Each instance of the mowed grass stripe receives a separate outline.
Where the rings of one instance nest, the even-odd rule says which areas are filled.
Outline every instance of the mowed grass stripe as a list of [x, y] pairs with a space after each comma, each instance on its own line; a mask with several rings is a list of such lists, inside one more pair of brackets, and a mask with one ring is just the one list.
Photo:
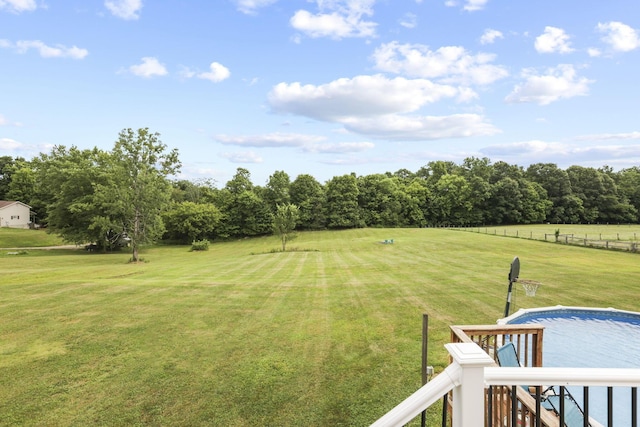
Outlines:
[[[13, 271], [0, 285], [0, 424], [41, 425], [280, 425], [312, 426], [369, 424], [419, 387], [422, 314], [430, 314], [430, 363], [440, 370], [448, 363], [443, 344], [449, 340], [449, 324], [494, 323], [504, 310], [509, 264], [516, 254], [522, 261], [521, 277], [543, 282], [536, 298], [527, 298], [517, 285], [514, 308], [563, 304], [640, 309], [637, 299], [640, 255], [590, 249], [474, 233], [427, 229], [361, 229], [336, 232], [301, 232], [290, 248], [298, 250], [282, 253], [276, 238], [263, 238], [213, 244], [208, 252], [189, 252], [188, 247], [154, 247], [144, 249], [145, 264], [127, 265], [128, 254], [95, 254], [59, 252], [12, 257], [0, 254], [0, 268]], [[437, 409], [430, 413], [429, 424], [439, 422]], [[386, 239], [394, 239], [394, 244], [381, 244]]]

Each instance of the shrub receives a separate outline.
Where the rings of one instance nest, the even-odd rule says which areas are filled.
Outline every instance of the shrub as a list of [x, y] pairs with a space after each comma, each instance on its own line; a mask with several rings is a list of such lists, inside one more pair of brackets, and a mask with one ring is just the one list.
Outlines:
[[209, 249], [209, 241], [205, 239], [203, 240], [195, 240], [192, 242], [191, 251], [205, 251]]

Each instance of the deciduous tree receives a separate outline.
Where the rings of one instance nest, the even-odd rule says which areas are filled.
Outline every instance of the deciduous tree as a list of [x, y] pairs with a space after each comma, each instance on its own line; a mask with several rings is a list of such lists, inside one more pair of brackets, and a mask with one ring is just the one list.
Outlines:
[[295, 204], [299, 209], [299, 227], [305, 229], [321, 229], [325, 227], [326, 220], [324, 211], [325, 199], [325, 194], [323, 186], [312, 176], [308, 174], [301, 174], [291, 183], [290, 190], [291, 203]]
[[188, 201], [178, 203], [174, 203], [163, 213], [163, 219], [167, 232], [171, 238], [189, 242], [206, 238], [212, 238], [221, 220], [222, 215], [219, 209], [212, 204], [206, 203], [196, 203]]
[[135, 131], [129, 128], [121, 131], [112, 151], [108, 172], [111, 179], [108, 184], [99, 187], [103, 201], [111, 207], [113, 217], [119, 220], [130, 238], [133, 262], [139, 262], [139, 250], [141, 245], [159, 238], [164, 231], [161, 215], [162, 211], [168, 206], [171, 194], [171, 185], [167, 177], [178, 172], [181, 165], [176, 148], [167, 152], [167, 146], [161, 142], [159, 133], [151, 133], [148, 128], [142, 128]]
[[297, 206], [288, 202], [287, 204], [281, 204], [277, 205], [277, 208], [273, 218], [273, 230], [280, 238], [282, 245], [282, 251], [285, 252], [287, 242], [293, 238], [293, 235], [299, 215], [299, 210]]
[[330, 228], [351, 228], [360, 227], [364, 225], [360, 215], [358, 200], [359, 191], [355, 174], [348, 174], [335, 177], [328, 181], [326, 185], [326, 201], [325, 210], [327, 218], [327, 226]]

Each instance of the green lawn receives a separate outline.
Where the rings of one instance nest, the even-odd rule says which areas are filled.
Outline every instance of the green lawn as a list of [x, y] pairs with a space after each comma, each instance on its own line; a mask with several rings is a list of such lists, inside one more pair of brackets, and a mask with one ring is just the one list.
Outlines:
[[17, 229], [2, 227], [0, 230], [0, 248], [19, 247], [37, 247], [62, 245], [66, 244], [60, 237], [50, 234], [43, 230]]
[[[144, 264], [127, 264], [129, 254], [89, 254], [81, 250], [32, 251], [20, 256], [0, 251], [0, 419], [0, 425], [218, 425], [365, 426], [374, 421], [420, 387], [422, 314], [430, 315], [430, 363], [440, 372], [448, 362], [443, 346], [449, 339], [449, 324], [492, 324], [503, 314], [508, 281], [507, 276], [513, 256], [520, 256], [522, 277], [543, 282], [535, 298], [527, 297], [516, 284], [515, 308], [563, 304], [639, 310], [640, 254], [590, 249], [530, 240], [438, 229], [363, 229], [342, 231], [302, 233], [290, 245], [291, 252], [276, 252], [280, 241], [273, 237], [212, 244], [208, 252], [189, 252], [189, 247], [156, 247], [143, 250]], [[439, 416], [436, 409], [430, 413], [430, 425], [436, 424]], [[386, 239], [394, 239], [394, 244], [380, 244]]]

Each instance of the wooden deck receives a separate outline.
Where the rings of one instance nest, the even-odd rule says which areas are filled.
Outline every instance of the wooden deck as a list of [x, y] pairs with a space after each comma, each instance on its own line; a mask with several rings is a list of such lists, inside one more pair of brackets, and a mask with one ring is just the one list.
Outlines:
[[[508, 342], [513, 342], [521, 365], [525, 367], [543, 367], [543, 337], [544, 327], [540, 325], [455, 325], [451, 327], [451, 343], [474, 343], [481, 347], [494, 361], [497, 366], [497, 349]], [[540, 427], [559, 427], [559, 420], [556, 414], [540, 407], [530, 392], [519, 386], [504, 385], [491, 387], [485, 392], [485, 427], [500, 426], [509, 427], [538, 425], [538, 417]], [[451, 415], [451, 395], [448, 400], [449, 411]], [[511, 410], [515, 407], [516, 411]]]

